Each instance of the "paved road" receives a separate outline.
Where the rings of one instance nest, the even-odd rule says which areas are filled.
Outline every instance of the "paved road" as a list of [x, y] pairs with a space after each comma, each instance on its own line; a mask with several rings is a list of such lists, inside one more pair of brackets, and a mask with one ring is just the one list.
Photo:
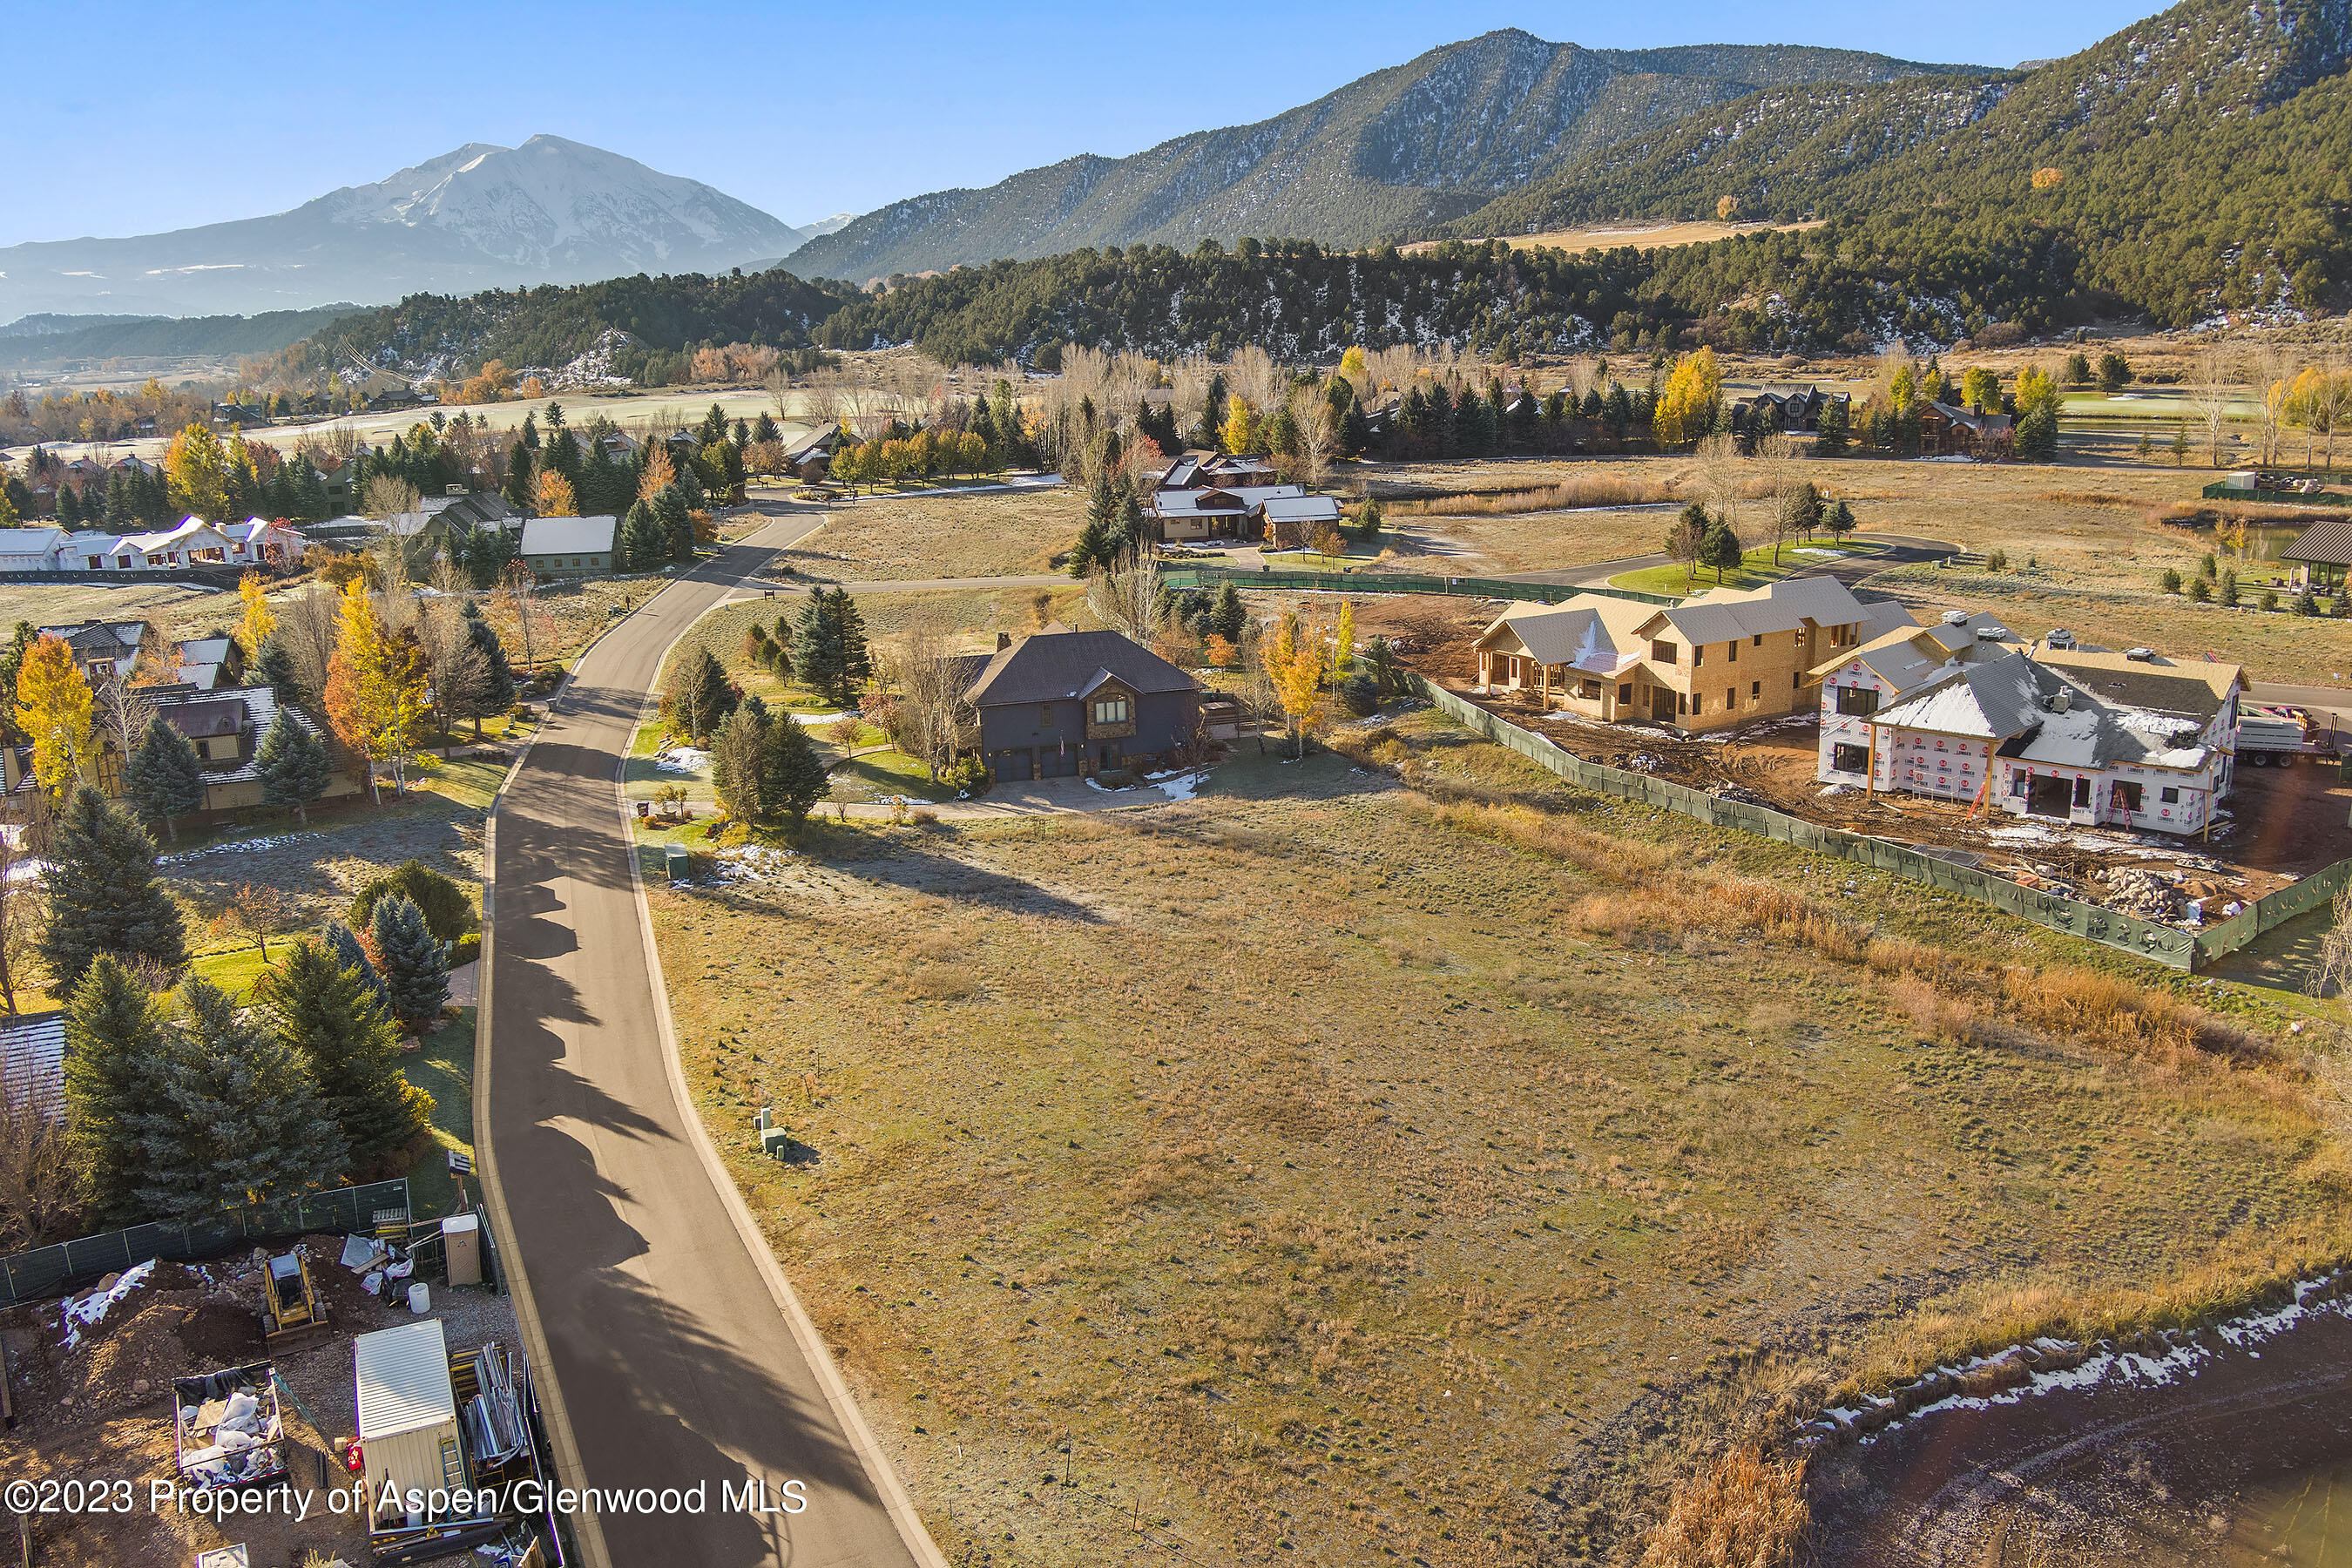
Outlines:
[[[670, 1517], [604, 1510], [582, 1534], [601, 1534], [612, 1568], [688, 1563], [701, 1568], [916, 1564], [866, 1465], [697, 1150], [670, 1082], [616, 797], [616, 767], [666, 646], [814, 518], [782, 520], [667, 588], [589, 651], [497, 810], [487, 1139], [583, 1477], [598, 1488], [709, 1486], [709, 1512]], [[811, 1505], [795, 1518], [722, 1510], [721, 1484], [802, 1479]]]
[[[1959, 552], [1962, 547], [1950, 542], [1913, 536], [1861, 531], [1853, 536], [1856, 541], [1880, 543], [1891, 547], [1880, 553], [1824, 563], [1794, 574], [1833, 576], [1849, 584], [1892, 566], [1944, 557]], [[1612, 578], [1629, 572], [1668, 564], [1670, 558], [1662, 552], [1569, 567], [1506, 574], [1506, 579], [1574, 586], [1606, 585]], [[1706, 585], [1703, 568], [1699, 586]]]

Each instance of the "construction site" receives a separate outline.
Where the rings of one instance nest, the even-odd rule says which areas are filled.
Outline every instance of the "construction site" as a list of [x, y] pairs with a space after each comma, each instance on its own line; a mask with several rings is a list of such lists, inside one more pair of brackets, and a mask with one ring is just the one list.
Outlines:
[[[26, 1303], [0, 1313], [0, 1359], [5, 1359], [6, 1440], [0, 1442], [0, 1486], [11, 1489], [10, 1559], [43, 1568], [185, 1568], [186, 1564], [322, 1568], [464, 1560], [488, 1568], [541, 1568], [562, 1561], [540, 1519], [448, 1516], [357, 1505], [382, 1496], [388, 1477], [400, 1487], [492, 1486], [544, 1472], [535, 1405], [509, 1299], [485, 1285], [471, 1214], [445, 1238], [441, 1220], [390, 1237], [319, 1234], [212, 1261], [144, 1261], [58, 1300]], [[17, 1481], [56, 1491], [16, 1511]]]
[[2191, 930], [2234, 914], [2243, 905], [2352, 855], [2352, 790], [2333, 762], [2302, 755], [2282, 765], [2239, 766], [2228, 801], [2203, 832], [2191, 836], [2111, 830], [2010, 814], [1983, 805], [1820, 782], [1820, 713], [1798, 712], [1694, 736], [1657, 723], [1596, 722], [1542, 705], [1534, 692], [1481, 691], [1475, 639], [1507, 606], [1500, 602], [1368, 595], [1355, 602], [1360, 637], [1391, 637], [1404, 664], [1431, 681], [1589, 762], [1651, 774], [1697, 790], [1769, 807], [1806, 821], [1885, 839], [2079, 901]]

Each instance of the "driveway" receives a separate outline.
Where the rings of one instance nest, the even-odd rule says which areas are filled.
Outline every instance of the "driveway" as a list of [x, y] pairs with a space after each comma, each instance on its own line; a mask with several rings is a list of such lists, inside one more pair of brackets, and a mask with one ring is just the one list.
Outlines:
[[[611, 629], [583, 658], [496, 810], [485, 1005], [489, 1027], [476, 1100], [486, 1177], [508, 1262], [521, 1265], [518, 1306], [543, 1387], [565, 1482], [605, 1489], [707, 1488], [708, 1512], [604, 1511], [573, 1516], [588, 1563], [613, 1565], [905, 1565], [940, 1563], [756, 1233], [731, 1188], [700, 1152], [699, 1130], [676, 1091], [665, 1005], [647, 959], [630, 841], [616, 804], [619, 763], [667, 646], [815, 518], [782, 520], [678, 579]], [[757, 1480], [774, 1497], [790, 1479], [805, 1487], [807, 1509], [795, 1516], [722, 1508], [722, 1487]]]

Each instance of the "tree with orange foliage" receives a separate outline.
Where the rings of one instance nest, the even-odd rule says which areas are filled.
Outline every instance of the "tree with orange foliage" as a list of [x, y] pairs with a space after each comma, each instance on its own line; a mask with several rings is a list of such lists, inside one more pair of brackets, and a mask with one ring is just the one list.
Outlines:
[[361, 580], [353, 579], [341, 595], [338, 643], [330, 663], [324, 696], [331, 726], [344, 744], [366, 761], [372, 795], [381, 802], [375, 766], [389, 762], [394, 769], [396, 799], [404, 790], [406, 763], [427, 735], [427, 662], [413, 631], [390, 633]]
[[1319, 638], [1305, 626], [1295, 611], [1282, 616], [1271, 635], [1261, 640], [1260, 654], [1273, 693], [1289, 725], [1297, 757], [1303, 757], [1305, 735], [1320, 714], [1325, 659]]
[[666, 447], [657, 441], [649, 441], [646, 463], [641, 474], [636, 499], [651, 505], [661, 490], [676, 481], [676, 468]]
[[536, 475], [536, 499], [537, 515], [543, 517], [572, 517], [580, 515], [573, 486], [561, 474], [548, 468]]

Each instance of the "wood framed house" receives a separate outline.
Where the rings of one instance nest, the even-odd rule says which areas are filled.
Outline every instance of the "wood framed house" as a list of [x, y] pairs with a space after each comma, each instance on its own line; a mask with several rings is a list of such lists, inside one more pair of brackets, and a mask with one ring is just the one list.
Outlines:
[[60, 552], [68, 535], [61, 528], [35, 526], [0, 529], [0, 572], [42, 572], [59, 569]]
[[1190, 674], [1116, 632], [1050, 628], [1015, 641], [1004, 637], [968, 688], [967, 699], [977, 714], [980, 754], [999, 781], [1129, 773], [1160, 764], [1168, 754], [1198, 740], [1202, 727], [1200, 687]]
[[1802, 576], [1745, 592], [1718, 591], [1665, 608], [1598, 595], [1580, 595], [1558, 606], [1516, 605], [1486, 628], [1474, 643], [1481, 693], [1517, 693], [1542, 706], [1601, 721], [1651, 721], [1686, 731], [1713, 730], [1811, 709], [1815, 700], [1813, 668], [1830, 650], [1854, 647], [1911, 618], [1892, 601], [1864, 605], [1835, 578]]
[[1986, 414], [1942, 402], [1930, 402], [1919, 410], [1920, 447], [1926, 455], [1965, 455], [1989, 458], [2005, 455], [2011, 448], [2014, 432], [2014, 418], [2000, 413]]

